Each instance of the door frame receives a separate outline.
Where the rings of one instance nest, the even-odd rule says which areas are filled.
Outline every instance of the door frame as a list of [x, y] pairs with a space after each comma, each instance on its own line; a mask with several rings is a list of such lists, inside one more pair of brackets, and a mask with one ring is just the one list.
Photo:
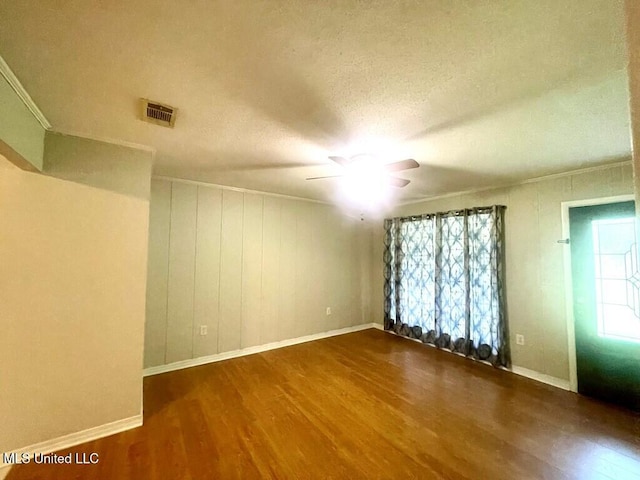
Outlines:
[[[571, 249], [569, 244], [565, 244], [563, 253], [565, 280], [565, 295], [566, 323], [568, 342], [569, 370], [570, 376], [570, 390], [576, 393], [578, 388], [575, 334], [575, 321], [573, 307], [573, 289], [571, 259]], [[621, 195], [581, 200], [561, 202], [562, 234], [562, 238], [566, 239], [570, 238], [570, 228], [569, 209], [575, 207], [590, 206], [631, 201], [635, 201], [635, 194]]]

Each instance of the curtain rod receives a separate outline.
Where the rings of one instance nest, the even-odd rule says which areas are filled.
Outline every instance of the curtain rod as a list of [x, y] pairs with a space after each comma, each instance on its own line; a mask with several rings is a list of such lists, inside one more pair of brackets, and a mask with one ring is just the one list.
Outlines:
[[495, 209], [504, 209], [508, 208], [504, 205], [493, 205], [494, 206], [471, 207], [473, 208], [459, 209], [451, 210], [443, 212], [428, 213], [398, 217], [394, 217], [391, 219], [403, 219], [416, 220], [438, 216], [444, 217], [453, 216], [459, 216], [465, 213], [488, 211]]

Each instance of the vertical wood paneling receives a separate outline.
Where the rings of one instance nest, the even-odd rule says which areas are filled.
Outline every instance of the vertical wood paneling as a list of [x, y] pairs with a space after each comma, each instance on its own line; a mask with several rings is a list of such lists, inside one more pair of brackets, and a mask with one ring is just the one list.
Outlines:
[[151, 187], [149, 223], [149, 242], [147, 272], [147, 283], [144, 362], [145, 368], [165, 364], [167, 309], [167, 292], [169, 253], [170, 218], [171, 198], [171, 182], [153, 181]]
[[356, 267], [356, 275], [358, 279], [358, 302], [353, 321], [357, 324], [361, 324], [366, 322], [370, 322], [373, 320], [365, 320], [369, 318], [370, 290], [370, 262], [367, 260], [371, 258], [371, 235], [366, 225], [362, 221], [355, 230], [355, 234], [357, 245], [357, 257], [358, 263]]
[[[148, 327], [145, 365], [149, 366], [205, 356], [354, 325], [363, 322], [360, 274], [368, 275], [368, 270], [361, 270], [363, 254], [370, 261], [365, 240], [357, 235], [359, 224], [347, 219], [329, 206], [300, 201], [173, 182], [154, 182], [149, 275]], [[207, 325], [208, 335], [200, 336], [200, 325]], [[332, 315], [326, 316], [326, 307], [331, 307]]]
[[262, 302], [262, 263], [263, 247], [262, 243], [263, 225], [263, 196], [252, 194], [244, 194], [244, 222], [242, 246], [243, 250], [242, 273], [242, 302], [241, 347], [244, 348], [261, 344]]
[[263, 213], [262, 266], [262, 282], [261, 323], [260, 327], [261, 335], [261, 343], [270, 343], [279, 340], [279, 324], [281, 320], [280, 310], [281, 266], [281, 217], [282, 203], [279, 198], [265, 197]]
[[220, 266], [220, 311], [218, 335], [219, 352], [230, 351], [241, 348], [242, 314], [242, 291], [243, 219], [244, 213], [243, 194], [225, 189], [222, 193], [222, 220]]
[[344, 314], [344, 308], [339, 301], [340, 280], [344, 271], [344, 267], [339, 260], [340, 246], [338, 241], [340, 229], [340, 222], [338, 217], [334, 211], [329, 211], [327, 215], [327, 227], [325, 235], [325, 242], [327, 250], [326, 255], [330, 261], [326, 262], [327, 268], [328, 282], [325, 289], [326, 301], [326, 305], [332, 308], [332, 314], [326, 318], [326, 326], [327, 330], [332, 330], [337, 329], [340, 323], [340, 319]]
[[[323, 230], [314, 218], [318, 211], [311, 203], [260, 195], [263, 199], [261, 272], [260, 343], [292, 338], [311, 333], [319, 325], [328, 330], [374, 321], [382, 322], [383, 297], [382, 264], [382, 224], [373, 228], [373, 240], [362, 230], [365, 226], [328, 207], [324, 235], [317, 234]], [[405, 207], [397, 213], [403, 215], [498, 203], [508, 205], [507, 222], [507, 265], [520, 264], [519, 268], [507, 268], [511, 331], [525, 334], [529, 345], [542, 345], [547, 336], [555, 334], [560, 317], [547, 312], [563, 312], [564, 297], [551, 288], [561, 284], [558, 266], [544, 254], [557, 247], [559, 205], [561, 201], [607, 194], [622, 194], [632, 192], [631, 166], [613, 169], [605, 175], [610, 186], [602, 191], [592, 187], [604, 173], [598, 172], [577, 174], [567, 178], [483, 193], [441, 199]], [[197, 344], [201, 340], [212, 341], [215, 336], [215, 324], [207, 318], [214, 313], [215, 283], [215, 250], [213, 224], [206, 228], [207, 222], [217, 222], [215, 202], [200, 201], [198, 208], [197, 261], [195, 293], [193, 280], [182, 283], [176, 280], [176, 251], [172, 248], [172, 280], [168, 278], [169, 251], [168, 238], [180, 244], [196, 243], [190, 222], [174, 225], [169, 233], [171, 184], [180, 191], [185, 185], [175, 182], [153, 181], [151, 201], [145, 358], [145, 366], [158, 365], [167, 361], [174, 361], [174, 333], [166, 331], [168, 294], [172, 301], [173, 318], [176, 312], [176, 299], [185, 299], [190, 291], [195, 297], [196, 326], [206, 319], [209, 330], [208, 338], [191, 338], [191, 345], [183, 341], [183, 349], [199, 356], [216, 352]], [[242, 299], [254, 294], [242, 291], [244, 202], [242, 193], [199, 186], [208, 195], [223, 197], [221, 243], [219, 247], [219, 352], [240, 348], [242, 327]], [[565, 378], [567, 369], [565, 352], [549, 352], [541, 348], [527, 346], [513, 351], [513, 363], [527, 368]], [[318, 278], [318, 264], [324, 265], [325, 273]], [[528, 298], [543, 298], [533, 307]], [[323, 310], [329, 305], [333, 315], [326, 317]], [[165, 345], [165, 331], [173, 345]], [[191, 202], [191, 215], [195, 217], [195, 204]], [[188, 261], [179, 268], [190, 269]], [[184, 202], [176, 207], [184, 212]], [[366, 256], [365, 250], [375, 253]]]
[[329, 330], [328, 325], [329, 316], [326, 315], [326, 308], [331, 306], [328, 302], [327, 296], [328, 286], [328, 272], [330, 268], [328, 264], [332, 261], [328, 256], [329, 248], [328, 250], [327, 232], [328, 228], [327, 219], [327, 212], [328, 208], [324, 205], [316, 204], [311, 204], [311, 239], [309, 256], [311, 267], [312, 277], [311, 281], [313, 286], [308, 296], [307, 301], [310, 307], [310, 315], [308, 320], [311, 333], [317, 333]]
[[[219, 288], [220, 284], [220, 254], [222, 207], [222, 190], [203, 187], [198, 187], [197, 196], [197, 220], [195, 282], [193, 335], [193, 358], [218, 353]], [[200, 329], [201, 325], [206, 325], [208, 332], [206, 336], [200, 336]]]
[[348, 226], [348, 234], [351, 247], [348, 267], [350, 282], [347, 289], [350, 293], [349, 303], [350, 307], [348, 322], [343, 326], [348, 326], [360, 324], [361, 300], [360, 253], [363, 246], [360, 244], [358, 234], [360, 226], [356, 221], [351, 221]]
[[337, 295], [340, 312], [336, 328], [343, 328], [350, 324], [351, 313], [352, 309], [351, 300], [351, 274], [350, 270], [351, 248], [351, 240], [349, 234], [349, 220], [342, 218], [337, 221], [337, 230], [338, 254], [335, 261], [341, 266], [340, 270], [336, 275]]
[[[509, 222], [505, 227], [505, 250], [507, 270], [507, 306], [517, 304], [523, 308], [515, 321], [520, 323], [516, 332], [524, 335], [528, 344], [540, 346], [534, 349], [515, 346], [511, 350], [513, 363], [519, 365], [543, 365], [544, 331], [537, 326], [544, 322], [542, 315], [542, 297], [531, 292], [537, 292], [540, 284], [540, 271], [539, 267], [540, 247], [538, 239], [540, 235], [539, 220], [538, 184], [526, 184], [510, 192], [505, 222]], [[522, 214], [513, 215], [512, 212], [526, 212], [526, 216]], [[510, 269], [509, 265], [518, 265], [518, 269]], [[561, 210], [558, 204], [558, 216]], [[537, 371], [545, 371], [540, 367]]]
[[309, 300], [315, 289], [315, 284], [314, 279], [316, 272], [313, 271], [311, 240], [312, 242], [312, 209], [310, 204], [300, 202], [295, 206], [296, 214], [296, 247], [295, 251], [296, 261], [295, 286], [296, 291], [295, 300], [295, 313], [294, 336], [297, 337], [312, 334], [311, 322], [309, 320], [313, 313]]
[[171, 224], [169, 250], [169, 267], [167, 313], [167, 339], [166, 362], [169, 363], [192, 358], [193, 346], [192, 340], [195, 260], [197, 187], [180, 183], [174, 183], [172, 187], [171, 204]]
[[384, 320], [384, 229], [383, 222], [380, 222], [370, 225], [371, 239], [372, 244], [371, 249], [372, 255], [369, 260], [370, 268], [371, 266], [370, 285], [371, 298], [369, 303], [370, 311], [370, 316], [366, 318], [370, 321], [382, 325]]
[[279, 312], [280, 316], [276, 329], [278, 336], [277, 340], [282, 340], [296, 336], [296, 300], [297, 295], [300, 290], [296, 284], [296, 273], [297, 217], [296, 202], [289, 200], [282, 200], [281, 213], [280, 258], [280, 271]]

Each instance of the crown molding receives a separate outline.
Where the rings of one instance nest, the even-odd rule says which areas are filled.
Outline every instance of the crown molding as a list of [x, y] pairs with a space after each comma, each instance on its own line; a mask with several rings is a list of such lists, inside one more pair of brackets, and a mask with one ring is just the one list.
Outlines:
[[515, 185], [519, 185], [533, 183], [576, 175], [599, 171], [632, 164], [632, 159], [616, 162], [603, 164], [569, 171], [556, 173], [524, 180]]
[[42, 112], [35, 103], [31, 97], [15, 75], [3, 58], [0, 55], [0, 73], [6, 80], [35, 118], [45, 130], [51, 130], [51, 125]]
[[508, 188], [560, 178], [618, 167], [632, 165], [632, 159], [617, 162], [609, 163], [578, 169], [561, 172], [527, 179], [511, 183], [501, 184], [481, 188], [458, 191], [400, 203], [396, 206], [400, 207], [412, 205], [447, 198], [478, 193]]
[[334, 206], [335, 205], [327, 201], [276, 193], [272, 192], [248, 189], [244, 188], [212, 183], [201, 181], [185, 179], [177, 177], [160, 175], [153, 175], [152, 179], [156, 180], [174, 182], [207, 187], [233, 191], [242, 193], [255, 194], [266, 196], [306, 202]]

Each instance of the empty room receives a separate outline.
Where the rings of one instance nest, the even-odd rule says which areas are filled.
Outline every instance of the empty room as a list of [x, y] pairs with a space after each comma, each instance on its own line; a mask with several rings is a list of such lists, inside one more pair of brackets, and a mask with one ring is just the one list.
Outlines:
[[640, 3], [636, 0], [401, 0], [0, 1], [0, 479], [577, 479], [640, 480], [640, 269], [636, 204], [640, 180]]

